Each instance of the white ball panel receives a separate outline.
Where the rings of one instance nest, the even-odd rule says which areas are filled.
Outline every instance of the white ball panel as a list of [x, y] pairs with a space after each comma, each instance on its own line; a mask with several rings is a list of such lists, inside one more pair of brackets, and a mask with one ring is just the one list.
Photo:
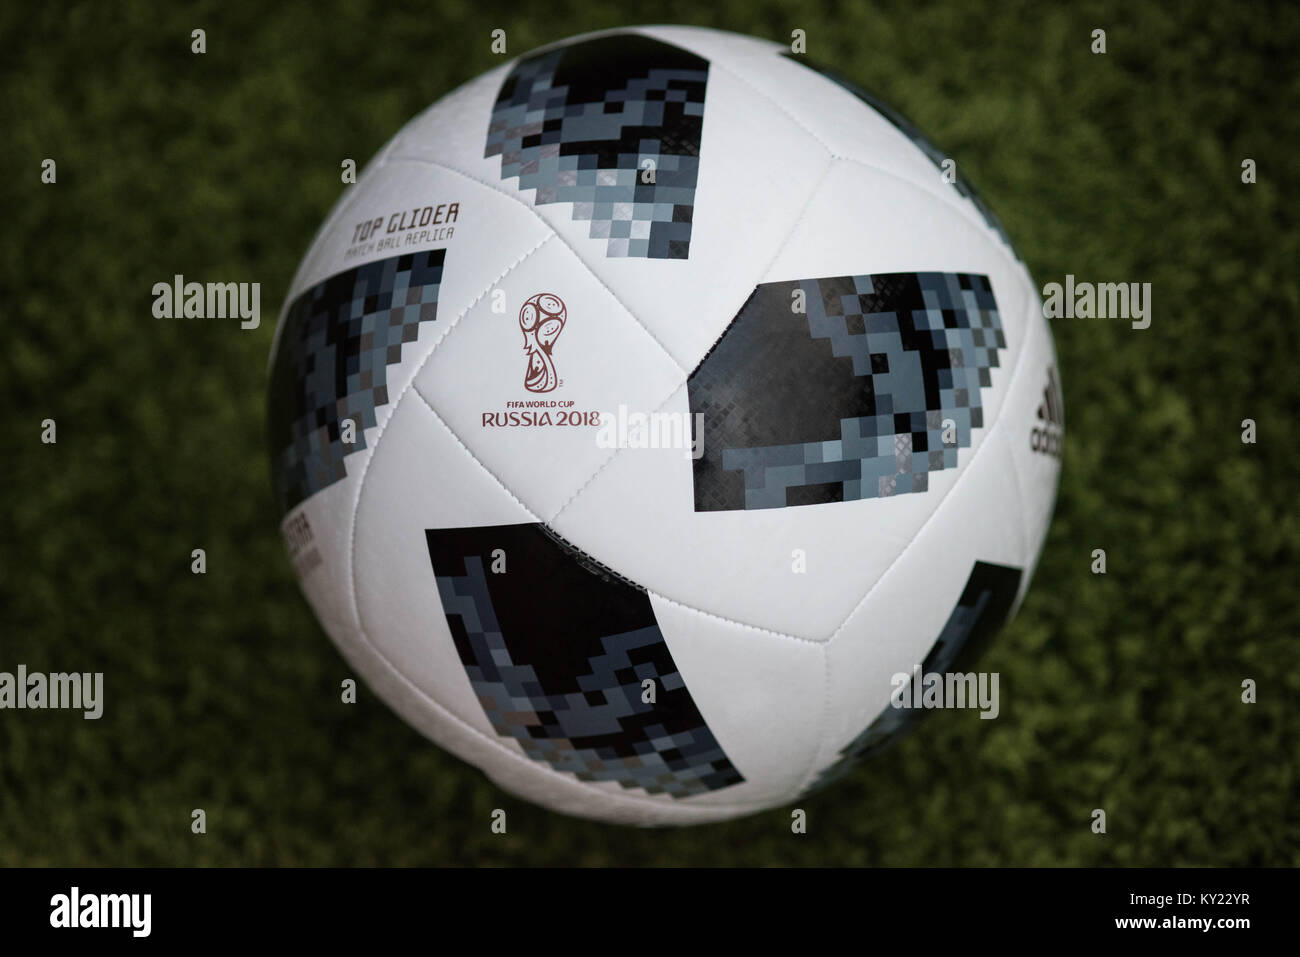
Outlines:
[[[502, 256], [519, 256], [548, 237], [547, 228], [532, 215], [493, 191], [428, 165], [399, 162], [379, 167], [344, 194], [303, 263], [281, 311], [272, 361], [292, 302], [315, 284], [359, 265], [425, 249], [446, 247], [447, 257], [438, 293], [437, 319], [416, 326], [417, 338], [401, 346], [400, 360], [384, 366], [388, 402], [374, 406], [376, 424], [363, 430], [357, 449], [343, 457], [345, 477], [319, 490], [289, 511], [282, 521], [282, 528], [297, 529], [305, 519], [311, 530], [311, 542], [294, 557], [302, 589], [325, 629], [340, 647], [356, 641], [356, 611], [352, 581], [352, 537], [360, 484], [393, 413], [412, 378], [457, 315], [471, 300], [482, 296], [503, 266], [494, 258], [477, 254], [484, 248], [499, 250]], [[381, 217], [386, 223], [392, 214], [415, 206], [454, 201], [462, 206], [452, 235], [440, 241], [386, 248], [349, 256], [356, 223]], [[472, 503], [473, 491], [463, 493]], [[381, 227], [379, 238], [389, 235]], [[404, 454], [398, 445], [393, 454]]]
[[686, 800], [692, 805], [781, 804], [798, 794], [821, 734], [826, 680], [823, 647], [816, 643], [764, 633], [712, 617], [651, 593], [651, 603], [661, 630], [681, 674], [709, 728], [733, 765], [746, 777], [744, 782]]
[[[597, 424], [568, 425], [572, 414], [616, 409], [620, 403], [639, 409], [656, 409], [680, 383], [685, 373], [564, 244], [551, 240], [532, 252], [493, 285], [505, 294], [505, 313], [493, 313], [494, 295], [485, 296], [470, 308], [416, 379], [416, 387], [469, 450], [543, 521], [552, 517], [613, 454], [597, 445]], [[526, 358], [518, 314], [525, 301], [538, 293], [553, 293], [565, 302], [567, 318], [551, 352], [560, 383], [551, 393], [533, 393], [524, 389]], [[513, 413], [549, 414], [552, 424], [540, 426], [485, 424], [484, 415]], [[571, 403], [568, 407], [512, 408], [509, 403]]]

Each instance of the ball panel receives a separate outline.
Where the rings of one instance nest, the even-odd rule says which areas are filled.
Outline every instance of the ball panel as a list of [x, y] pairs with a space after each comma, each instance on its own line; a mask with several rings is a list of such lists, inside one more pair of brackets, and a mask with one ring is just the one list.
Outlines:
[[[846, 90], [868, 107], [871, 113], [892, 125], [932, 166], [929, 178], [921, 171], [917, 183], [923, 185], [937, 172], [944, 185], [950, 187], [955, 196], [950, 194], [948, 198], [962, 209], [974, 212], [1014, 256], [1019, 257], [1001, 223], [957, 166], [955, 160], [929, 140], [924, 133], [893, 107], [836, 72], [825, 67], [810, 63], [802, 57], [786, 53], [787, 57], [796, 62], [803, 62], [834, 84]], [[873, 144], [862, 152], [851, 152], [843, 155], [869, 165], [877, 165], [880, 149]], [[899, 149], [891, 152], [898, 155], [898, 175], [917, 170], [915, 162], [904, 167], [902, 160], [907, 150]]]
[[356, 612], [352, 582], [351, 537], [352, 526], [351, 517], [356, 495], [355, 481], [344, 481], [321, 490], [284, 516], [280, 524], [281, 533], [302, 592], [324, 630], [338, 644], [353, 637], [356, 630]]
[[[684, 373], [664, 350], [565, 246], [549, 240], [494, 284], [493, 293], [473, 305], [417, 377], [415, 386], [472, 453], [543, 521], [553, 517], [613, 454], [599, 443], [601, 411], [616, 411], [620, 405], [641, 410], [657, 409], [680, 383]], [[535, 369], [533, 356], [544, 349], [519, 324], [518, 310], [538, 292], [562, 299], [567, 314], [562, 333], [545, 354], [556, 369], [554, 389], [536, 393], [527, 387]]]
[[734, 787], [689, 799], [691, 804], [749, 804], [775, 807], [797, 796], [823, 729], [826, 675], [822, 645], [759, 631], [703, 614], [651, 592], [655, 616], [677, 664], [714, 736], [745, 780]]
[[[821, 769], [809, 783], [809, 790], [823, 787], [851, 772], [859, 763], [878, 754], [898, 741], [924, 714], [928, 694], [936, 702], [977, 709], [995, 718], [1000, 708], [1000, 685], [994, 685], [991, 678], [969, 670], [984, 648], [1011, 615], [1024, 574], [1023, 568], [976, 560], [951, 611], [930, 645], [910, 669], [891, 675], [889, 703], [875, 711], [875, 715], [848, 743], [835, 748], [831, 763]], [[847, 717], [837, 715], [842, 723]], [[955, 699], [943, 697], [951, 693]]]
[[[975, 626], [990, 630], [1008, 615], [1028, 560], [1015, 484], [1005, 478], [1013, 462], [1004, 423], [997, 423], [962, 474], [958, 483], [848, 618], [827, 646], [831, 688], [830, 719], [819, 760], [826, 781], [842, 772], [855, 756], [875, 752], [897, 728], [898, 717], [889, 705], [893, 676], [923, 665], [929, 670], [946, 671], [954, 660], [936, 646], [946, 636], [951, 647], [954, 636], [959, 644]], [[991, 617], [980, 623], [972, 615], [982, 600]], [[976, 589], [969, 604], [961, 599], [969, 586]]]
[[685, 801], [667, 802], [652, 796], [623, 791], [615, 784], [591, 784], [538, 763], [501, 743], [499, 738], [463, 721], [412, 683], [367, 644], [367, 637], [354, 630], [335, 638], [340, 651], [370, 689], [411, 726], [445, 750], [475, 766], [502, 789], [526, 801], [557, 812], [609, 823], [642, 826], [701, 824], [725, 820], [759, 809], [751, 805], [702, 805]]
[[[460, 309], [483, 293], [502, 267], [494, 258], [476, 255], [477, 249], [494, 248], [506, 256], [520, 255], [549, 235], [535, 217], [493, 191], [427, 165], [398, 162], [377, 167], [344, 195], [308, 254], [281, 313], [272, 359], [269, 436], [274, 480], [284, 517], [281, 528], [304, 593], [327, 631], [340, 646], [358, 642], [352, 573], [353, 514], [363, 473], [399, 399], [414, 374]], [[443, 208], [444, 221], [452, 204], [459, 208], [450, 223], [420, 225], [422, 210]], [[358, 224], [374, 224], [363, 239], [357, 235]], [[413, 207], [411, 196], [429, 199]], [[474, 492], [467, 491], [464, 504], [472, 504]]]
[[633, 32], [593, 37], [524, 57], [513, 66], [494, 103], [484, 155], [501, 157], [500, 177], [522, 191], [532, 190], [534, 205], [571, 204], [573, 219], [590, 221], [589, 237], [605, 239], [606, 256], [651, 259], [684, 259], [689, 256], [709, 63], [688, 51]]
[[390, 369], [399, 373], [403, 354], [417, 350], [421, 330], [435, 323], [445, 262], [445, 249], [426, 249], [344, 270], [298, 295], [286, 311], [285, 328], [272, 367], [268, 431], [273, 452], [273, 479], [281, 513], [286, 512], [319, 490], [347, 478], [349, 456], [354, 469], [358, 467], [357, 453], [367, 449], [366, 430], [372, 430], [371, 441], [382, 418], [387, 416], [395, 383], [389, 380]]

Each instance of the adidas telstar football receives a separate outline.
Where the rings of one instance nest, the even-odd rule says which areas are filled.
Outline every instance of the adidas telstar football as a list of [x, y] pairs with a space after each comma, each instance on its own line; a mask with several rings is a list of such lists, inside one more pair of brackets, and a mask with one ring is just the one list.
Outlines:
[[1063, 418], [1052, 338], [1031, 278], [992, 213], [916, 129], [869, 94], [779, 44], [703, 29], [656, 26], [590, 34], [530, 53], [467, 83], [406, 124], [347, 189], [312, 243], [287, 296], [272, 352], [269, 427], [273, 479], [285, 539], [304, 592], [328, 634], [371, 689], [416, 728], [511, 792], [560, 812], [627, 824], [688, 824], [721, 820], [792, 802], [891, 741], [924, 706], [998, 708], [967, 662], [1023, 598], [1045, 536], [1057, 487]]

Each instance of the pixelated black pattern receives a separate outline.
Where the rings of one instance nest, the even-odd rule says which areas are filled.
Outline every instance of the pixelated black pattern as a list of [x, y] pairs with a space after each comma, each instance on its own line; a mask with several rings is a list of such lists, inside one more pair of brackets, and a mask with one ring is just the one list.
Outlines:
[[[607, 257], [688, 259], [709, 62], [676, 46], [636, 34], [618, 34], [578, 42], [518, 61], [502, 85], [489, 126], [484, 157], [501, 156], [501, 179], [518, 179], [518, 190], [535, 190], [534, 204], [571, 203], [573, 220], [590, 221], [589, 237], [605, 240]], [[643, 182], [646, 161], [653, 163], [654, 182]]]
[[726, 331], [687, 380], [692, 421], [703, 426], [702, 454], [693, 465], [696, 511], [791, 507], [927, 491], [929, 473], [957, 466], [958, 449], [971, 446], [972, 430], [983, 426], [982, 393], [1006, 343], [990, 281], [983, 275], [931, 272], [849, 276], [766, 283], [757, 287]]
[[[787, 50], [783, 55], [820, 74], [848, 91], [880, 114], [906, 136], [942, 171], [943, 162], [951, 157], [939, 149], [913, 124], [895, 109], [831, 69], [811, 62], [804, 55], [797, 55]], [[1020, 259], [1000, 221], [984, 201], [976, 189], [958, 170], [953, 183], [959, 193], [974, 204], [989, 228], [993, 230], [1016, 258]]]
[[[419, 324], [435, 320], [445, 252], [444, 248], [403, 255], [362, 265], [332, 276], [301, 294], [288, 309], [272, 368], [269, 421], [273, 482], [281, 516], [314, 493], [346, 477], [344, 457], [365, 447], [364, 429], [376, 425], [376, 409], [389, 401], [386, 369], [401, 359], [402, 346], [417, 339]], [[341, 422], [354, 421], [355, 443], [341, 442]]]
[[[647, 594], [591, 560], [537, 523], [426, 531], [437, 586], [460, 659], [488, 719], [499, 735], [517, 740], [530, 757], [585, 781], [615, 781], [624, 788], [683, 798], [724, 788], [744, 780], [713, 736], [686, 687], [659, 628]], [[654, 681], [658, 695], [653, 703], [643, 702], [643, 680]], [[496, 560], [505, 561], [504, 572], [493, 571]]]
[[[968, 673], [992, 638], [1007, 620], [1021, 581], [1022, 569], [976, 561], [956, 606], [921, 665], [922, 674]], [[818, 788], [841, 777], [859, 761], [877, 754], [899, 740], [918, 720], [924, 709], [895, 707], [887, 702], [878, 716], [856, 738], [840, 751], [838, 760], [821, 773], [810, 789]]]

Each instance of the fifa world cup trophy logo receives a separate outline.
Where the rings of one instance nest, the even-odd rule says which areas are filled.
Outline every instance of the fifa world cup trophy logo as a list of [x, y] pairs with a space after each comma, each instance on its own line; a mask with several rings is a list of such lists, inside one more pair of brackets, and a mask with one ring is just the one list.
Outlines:
[[535, 393], [545, 393], [555, 389], [559, 381], [551, 354], [554, 343], [563, 329], [566, 319], [566, 306], [558, 296], [547, 293], [540, 293], [530, 297], [521, 308], [519, 321], [524, 337], [524, 348], [527, 358], [527, 366], [525, 376], [525, 389]]

